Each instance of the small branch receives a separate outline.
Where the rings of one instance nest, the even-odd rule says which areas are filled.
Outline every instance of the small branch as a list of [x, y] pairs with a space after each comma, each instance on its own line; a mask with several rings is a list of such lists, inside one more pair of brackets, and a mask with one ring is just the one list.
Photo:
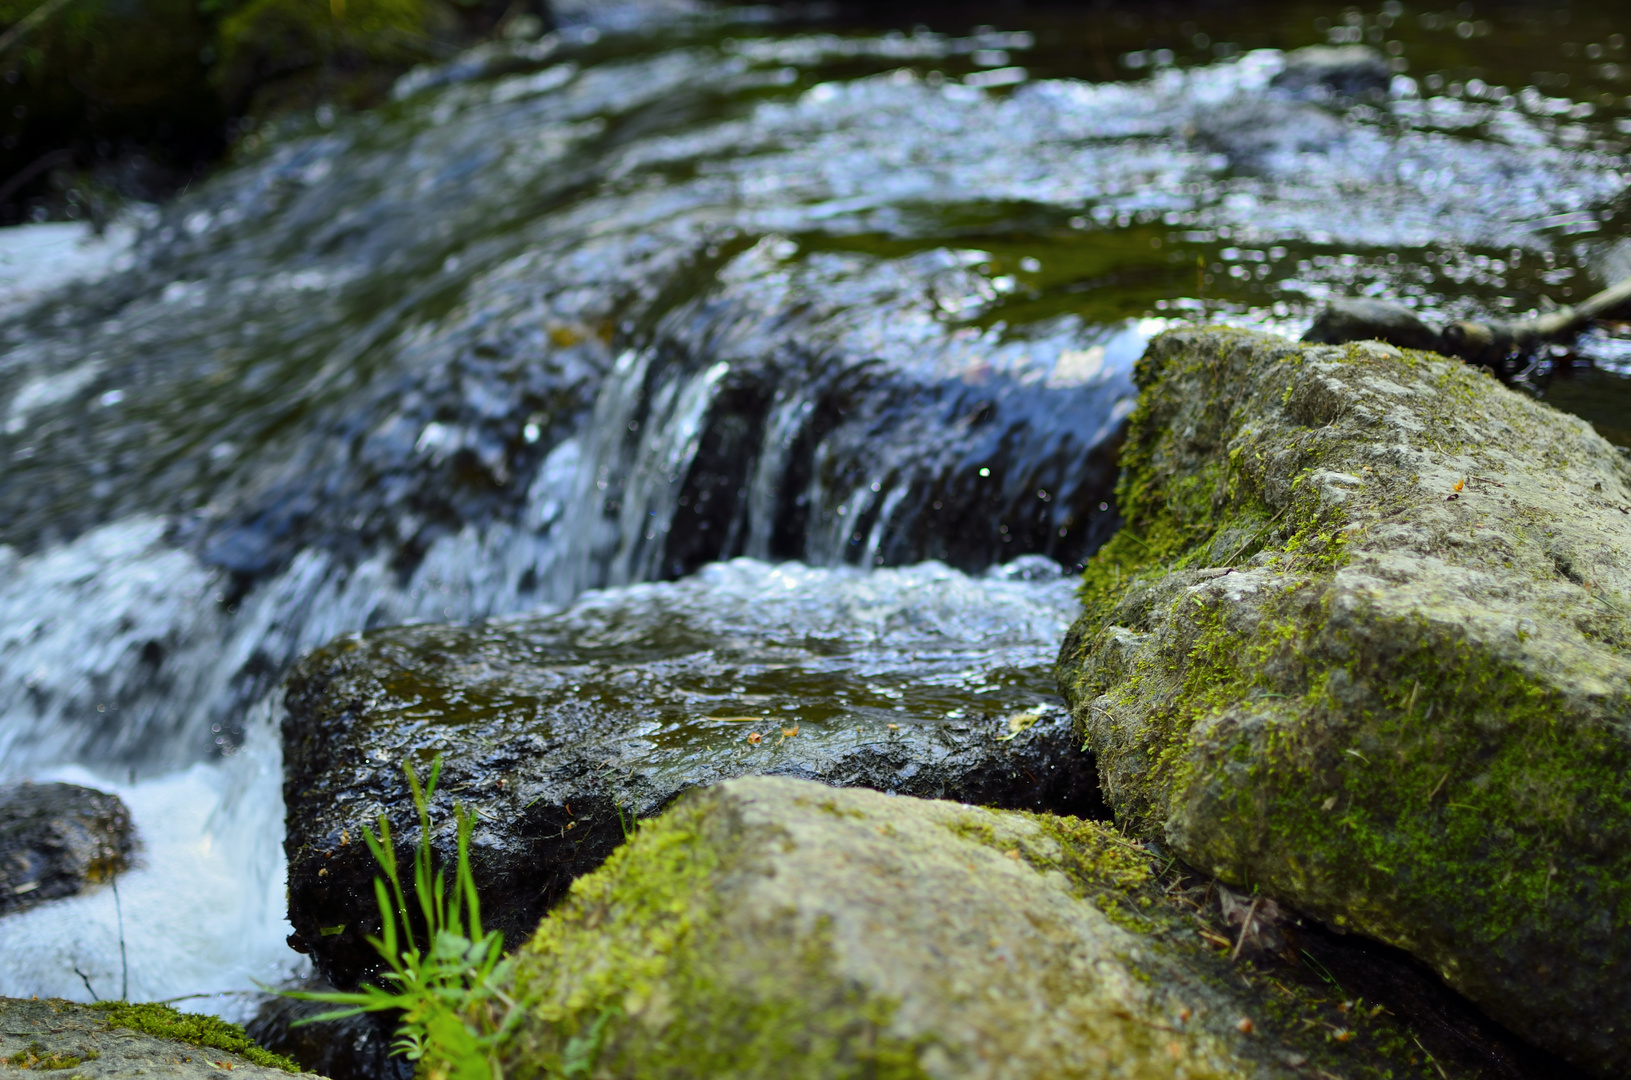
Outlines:
[[1240, 934], [1231, 956], [1231, 961], [1237, 961], [1240, 955], [1245, 941], [1251, 929], [1255, 914], [1261, 900], [1261, 896], [1254, 897], [1242, 926]]
[[0, 54], [2, 54], [25, 35], [37, 27], [68, 2], [68, 0], [46, 0], [39, 7], [9, 28], [0, 38]]
[[100, 997], [96, 994], [87, 975], [75, 964], [73, 970], [81, 979], [94, 1001], [101, 1001]]

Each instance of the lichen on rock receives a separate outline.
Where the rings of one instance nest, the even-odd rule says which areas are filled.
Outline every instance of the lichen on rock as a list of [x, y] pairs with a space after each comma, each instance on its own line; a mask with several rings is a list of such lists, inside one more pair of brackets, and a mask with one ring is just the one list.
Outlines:
[[1304, 1067], [1354, 1077], [1438, 1075], [1403, 1029], [1383, 1016], [1350, 1020], [1363, 1034], [1331, 1026], [1341, 994], [1262, 976], [1197, 935], [1193, 911], [1172, 898], [1152, 856], [1102, 823], [847, 789], [783, 777], [750, 777], [690, 794], [574, 887], [520, 953], [513, 993], [527, 1013], [503, 1055], [505, 1076], [889, 1077], [1290, 1077]]
[[1118, 495], [1127, 526], [1088, 566], [1082, 586], [1084, 610], [1061, 651], [1059, 679], [1121, 823], [1229, 882], [1247, 884], [1324, 920], [1410, 950], [1503, 1024], [1601, 1076], [1624, 1075], [1630, 1065], [1631, 954], [1631, 656], [1631, 467], [1585, 423], [1506, 389], [1477, 368], [1372, 342], [1329, 348], [1230, 330], [1185, 330], [1157, 337], [1137, 368], [1142, 400], [1131, 421]]

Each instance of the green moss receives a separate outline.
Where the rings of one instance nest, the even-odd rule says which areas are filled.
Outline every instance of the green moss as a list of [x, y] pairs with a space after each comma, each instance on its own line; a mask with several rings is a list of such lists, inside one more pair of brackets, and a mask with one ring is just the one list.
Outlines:
[[90, 1007], [105, 1012], [108, 1027], [123, 1027], [157, 1037], [184, 1042], [198, 1047], [218, 1049], [235, 1053], [256, 1064], [299, 1074], [302, 1070], [292, 1059], [269, 1052], [250, 1040], [242, 1027], [211, 1016], [181, 1012], [170, 1006], [156, 1003], [133, 1003], [120, 1001], [97, 1002]]
[[775, 1077], [875, 1077], [881, 1080], [922, 1080], [918, 1049], [887, 1034], [896, 1004], [834, 979], [825, 932], [801, 933], [788, 925], [783, 942], [744, 941], [721, 923], [710, 882], [745, 869], [719, 853], [741, 849], [706, 833], [712, 799], [704, 794], [686, 800], [643, 828], [638, 841], [619, 849], [600, 870], [575, 882], [566, 901], [544, 921], [519, 958], [515, 997], [528, 1005], [529, 1022], [505, 1053], [507, 1074], [523, 1078], [601, 1075]]
[[[1431, 591], [1409, 607], [1387, 592], [1388, 572], [1368, 553], [1361, 578], [1337, 580], [1378, 522], [1414, 523], [1427, 505], [1472, 491], [1423, 492], [1413, 460], [1486, 454], [1475, 421], [1507, 434], [1487, 468], [1496, 476], [1516, 454], [1536, 469], [1577, 468], [1579, 447], [1548, 427], [1544, 408], [1502, 391], [1485, 374], [1421, 355], [1365, 356], [1365, 379], [1426, 386], [1407, 398], [1413, 420], [1383, 428], [1374, 446], [1356, 433], [1374, 419], [1342, 420], [1346, 408], [1384, 409], [1338, 377], [1330, 390], [1298, 378], [1295, 356], [1263, 340], [1211, 334], [1154, 344], [1139, 368], [1143, 397], [1127, 443], [1118, 493], [1131, 532], [1107, 545], [1083, 576], [1084, 611], [1061, 654], [1060, 681], [1096, 751], [1123, 828], [1172, 843], [1214, 873], [1416, 952], [1477, 1001], [1510, 999], [1516, 985], [1566, 999], [1557, 971], [1591, 972], [1620, 961], [1631, 899], [1631, 754], [1617, 720], [1631, 714], [1631, 694], [1619, 679], [1602, 680], [1574, 654], [1537, 656], [1523, 633], [1488, 641], [1458, 607], [1437, 616]], [[1485, 482], [1458, 546], [1417, 527], [1434, 565], [1472, 574], [1522, 558], [1546, 597], [1570, 571], [1550, 572], [1552, 522], [1513, 506], [1495, 481]], [[1599, 610], [1568, 614], [1568, 628], [1595, 646], [1624, 649], [1625, 616], [1605, 597]], [[1201, 588], [1197, 568], [1243, 565], [1259, 571], [1241, 588]], [[1512, 515], [1510, 530], [1481, 545], [1470, 528], [1498, 511]], [[1346, 474], [1340, 494], [1316, 472]], [[1588, 694], [1570, 688], [1576, 679], [1605, 686]]]

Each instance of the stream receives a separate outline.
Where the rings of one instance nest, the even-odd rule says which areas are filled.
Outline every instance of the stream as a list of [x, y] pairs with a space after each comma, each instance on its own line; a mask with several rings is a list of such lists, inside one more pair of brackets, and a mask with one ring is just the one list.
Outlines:
[[[1631, 270], [1631, 53], [1617, 3], [1269, 4], [921, 11], [563, 3], [558, 33], [406, 77], [390, 106], [338, 119], [325, 110], [252, 133], [213, 180], [92, 238], [75, 224], [24, 225], [0, 237], [0, 780], [65, 779], [119, 793], [132, 810], [141, 847], [120, 882], [0, 919], [0, 995], [128, 996], [245, 1018], [256, 986], [302, 976], [307, 962], [285, 944], [280, 682], [298, 656], [340, 635], [409, 622], [466, 622], [588, 601], [658, 625], [677, 602], [705, 621], [709, 593], [675, 582], [719, 561], [745, 560], [721, 580], [759, 581], [778, 562], [832, 569], [830, 589], [880, 610], [909, 610], [927, 581], [947, 573], [993, 626], [1031, 589], [1006, 648], [1040, 695], [1072, 601], [1052, 567], [1076, 570], [1115, 529], [1115, 453], [1143, 343], [1167, 326], [1197, 318], [1299, 335], [1329, 296], [1400, 298], [1428, 316], [1512, 315], [1581, 298]], [[1631, 325], [1608, 322], [1546, 357], [1533, 391], [1631, 446]], [[1371, 43], [1392, 67], [1384, 87], [1352, 99], [1282, 77], [1291, 48]], [[720, 611], [750, 609], [753, 594], [721, 585]], [[959, 665], [990, 660], [970, 644]]]

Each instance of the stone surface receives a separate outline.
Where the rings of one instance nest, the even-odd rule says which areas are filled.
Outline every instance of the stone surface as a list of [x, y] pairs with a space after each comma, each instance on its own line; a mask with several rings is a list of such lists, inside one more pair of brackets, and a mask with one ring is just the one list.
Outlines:
[[24, 783], [0, 787], [0, 915], [22, 910], [46, 900], [75, 895], [88, 883], [105, 882], [127, 865], [134, 843], [129, 812], [118, 796], [67, 783]]
[[1328, 302], [1316, 315], [1303, 340], [1310, 343], [1341, 344], [1362, 340], [1378, 340], [1403, 348], [1434, 351], [1440, 344], [1441, 329], [1425, 321], [1410, 308], [1394, 302], [1365, 298], [1340, 298]]
[[557, 1075], [575, 1061], [584, 1075], [663, 1077], [1242, 1077], [1436, 1075], [1406, 1029], [1341, 1003], [1340, 990], [1286, 969], [1231, 961], [1229, 944], [1160, 876], [1161, 863], [1105, 825], [765, 777], [735, 779], [689, 797], [647, 827], [599, 871], [580, 880], [520, 954], [513, 993], [528, 1012], [504, 1054], [506, 1076]]
[[418, 836], [401, 764], [408, 757], [423, 771], [438, 752], [446, 764], [433, 813], [439, 851], [451, 855], [453, 802], [470, 805], [479, 816], [472, 856], [487, 923], [521, 942], [572, 878], [600, 864], [633, 825], [688, 789], [746, 773], [782, 773], [844, 785], [1010, 806], [1102, 814], [1092, 763], [1082, 752], [1052, 683], [1051, 658], [1075, 608], [1073, 588], [1046, 559], [1010, 564], [1007, 575], [1040, 574], [1048, 581], [972, 578], [937, 564], [867, 573], [737, 560], [676, 583], [642, 585], [590, 594], [562, 613], [468, 627], [416, 626], [342, 639], [307, 658], [290, 679], [284, 735], [291, 939], [338, 985], [350, 985], [378, 962], [364, 935], [378, 930], [372, 882], [377, 869], [361, 832], [384, 809], [404, 845]]
[[1143, 394], [1124, 455], [1120, 497], [1128, 524], [1086, 570], [1083, 612], [1061, 651], [1060, 680], [1121, 824], [1229, 882], [1248, 884], [1304, 912], [1409, 950], [1510, 1029], [1604, 1077], [1630, 1070], [1631, 922], [1631, 620], [1631, 467], [1584, 423], [1505, 389], [1475, 368], [1373, 342], [1326, 348], [1233, 331], [1189, 330], [1156, 338], [1137, 370]]
[[[228, 1071], [251, 1080], [288, 1080], [288, 1071], [253, 1062], [239, 1053], [149, 1034], [109, 1022], [112, 1013], [103, 1009], [57, 999], [0, 999], [0, 1073], [44, 1072], [71, 1080], [126, 1080], [138, 1076], [181, 1079], [219, 1076]], [[163, 1010], [185, 1023], [193, 1018]]]
[[1374, 49], [1362, 45], [1332, 46], [1316, 45], [1294, 50], [1286, 54], [1283, 70], [1272, 79], [1272, 86], [1295, 95], [1321, 100], [1335, 97], [1357, 98], [1370, 93], [1384, 94], [1390, 86], [1391, 72], [1387, 58]]

